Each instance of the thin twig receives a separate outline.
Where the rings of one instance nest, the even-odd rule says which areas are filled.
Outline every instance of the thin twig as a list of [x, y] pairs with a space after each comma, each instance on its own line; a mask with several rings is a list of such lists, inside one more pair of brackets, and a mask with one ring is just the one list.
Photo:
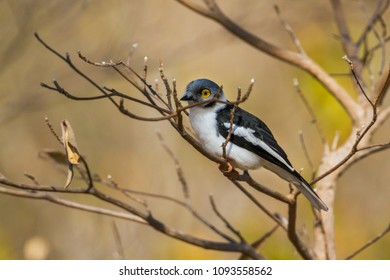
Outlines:
[[137, 196], [139, 194], [134, 191], [124, 188], [120, 187], [117, 182], [113, 180], [111, 175], [108, 176], [108, 181], [104, 180], [97, 174], [95, 174], [94, 178], [94, 182], [98, 182], [103, 184], [104, 185], [114, 189], [122, 193], [122, 194], [130, 199], [135, 202], [138, 203], [143, 206], [145, 210], [149, 213], [151, 213], [147, 201]]
[[180, 164], [177, 158], [171, 149], [169, 148], [160, 132], [156, 131], [158, 132], [156, 132], [161, 144], [164, 149], [168, 154], [170, 156], [174, 163], [177, 176], [182, 187], [182, 191], [185, 199], [187, 202], [190, 198], [190, 195], [188, 185], [182, 169]]
[[[33, 186], [29, 186], [29, 188], [24, 184], [17, 185], [17, 184], [9, 182], [8, 180], [4, 180], [0, 179], [0, 184], [9, 185], [18, 189], [13, 189], [7, 188], [0, 186], [0, 193], [14, 196], [23, 197], [46, 200], [51, 202], [57, 204], [67, 207], [80, 210], [109, 216], [123, 219], [142, 224], [146, 224], [145, 220], [135, 215], [98, 207], [87, 205], [83, 203], [79, 203], [54, 196], [47, 193], [35, 190], [37, 188]], [[61, 190], [57, 190], [54, 192], [61, 192]], [[28, 190], [22, 190], [26, 188]], [[69, 191], [63, 191], [66, 192], [71, 192]]]
[[172, 103], [172, 91], [167, 78], [165, 76], [164, 71], [163, 64], [161, 61], [159, 69], [160, 75], [161, 80], [162, 80], [166, 90], [166, 93], [167, 105], [169, 109], [173, 110]]
[[27, 173], [24, 173], [25, 176], [29, 179], [36, 185], [38, 185], [36, 186], [40, 185], [39, 183], [35, 177], [35, 176], [32, 175]]
[[221, 214], [216, 205], [212, 194], [210, 194], [209, 197], [210, 202], [213, 210], [216, 214], [223, 222], [228, 229], [234, 234], [238, 237], [241, 243], [246, 243], [245, 239], [243, 237], [239, 231], [233, 227], [225, 217]]
[[[262, 236], [253, 242], [252, 241], [251, 246], [257, 249], [259, 249], [261, 245], [265, 243], [276, 231], [279, 227], [279, 225], [275, 225], [272, 229], [267, 232]], [[249, 259], [244, 255], [241, 255], [239, 259], [240, 260], [245, 260]]]
[[241, 181], [245, 182], [250, 186], [258, 191], [267, 195], [275, 199], [285, 203], [287, 204], [292, 203], [291, 199], [290, 199], [285, 195], [284, 195], [257, 182], [252, 178], [248, 172], [245, 172], [244, 174], [237, 179], [237, 181]]
[[300, 87], [299, 82], [297, 78], [294, 78], [293, 80], [293, 84], [299, 97], [300, 97], [303, 103], [311, 118], [311, 121], [315, 126], [319, 136], [320, 136], [321, 142], [324, 145], [326, 145], [326, 138], [323, 132], [316, 116], [313, 109], [306, 98], [302, 91]]
[[46, 115], [45, 120], [45, 121], [50, 131], [60, 144], [63, 145], [63, 140], [58, 135], [55, 131], [48, 117]]
[[173, 96], [175, 107], [175, 109], [177, 113], [177, 121], [176, 121], [180, 134], [182, 134], [186, 133], [183, 123], [183, 119], [182, 112], [184, 112], [187, 116], [188, 114], [188, 112], [186, 111], [182, 111], [183, 106], [182, 105], [178, 97], [176, 85], [176, 80], [174, 79], [172, 80], [173, 90]]
[[296, 201], [294, 198], [294, 203], [289, 204], [288, 207], [288, 228], [287, 230], [288, 236], [291, 242], [297, 250], [301, 256], [305, 259], [313, 259], [312, 253], [309, 250], [309, 249], [306, 244], [304, 244], [297, 234], [296, 232], [296, 228], [297, 208]]
[[373, 102], [370, 99], [366, 93], [364, 88], [359, 79], [358, 75], [355, 70], [353, 62], [345, 55], [341, 58], [344, 60], [349, 64], [351, 71], [355, 79], [355, 80], [361, 91], [361, 92], [364, 96], [371, 106], [373, 108], [375, 108], [375, 106]]
[[308, 164], [311, 171], [312, 176], [310, 177], [313, 179], [316, 173], [316, 171], [314, 167], [313, 163], [310, 156], [306, 145], [305, 142], [304, 138], [303, 133], [302, 131], [299, 131], [299, 137], [302, 148], [306, 159]]
[[[364, 127], [363, 131], [359, 132], [357, 135], [355, 142], [347, 155], [335, 165], [327, 171], [322, 174], [310, 182], [310, 184], [313, 184], [324, 178], [342, 166], [352, 158], [359, 150], [358, 145], [374, 125], [376, 123], [378, 116], [377, 109], [378, 111], [378, 105], [382, 97], [385, 93], [383, 90], [380, 92], [376, 100], [372, 102], [365, 92], [360, 83], [358, 79], [357, 75], [353, 74], [353, 75], [356, 80], [357, 84], [361, 87], [362, 93], [365, 97], [371, 106], [372, 110], [372, 118], [369, 124]], [[352, 73], [355, 73], [354, 68], [352, 62], [348, 59], [349, 58], [345, 56], [342, 58], [349, 63]], [[387, 81], [385, 84], [386, 85]]]
[[343, 5], [342, 5], [340, 0], [331, 0], [331, 2], [335, 19], [335, 22], [339, 31], [342, 46], [346, 55], [350, 57], [355, 65], [357, 69], [357, 76], [360, 78], [363, 67], [361, 61], [358, 56], [358, 50], [356, 46], [352, 40], [348, 26], [346, 21], [346, 17], [344, 13]]
[[275, 225], [272, 229], [267, 232], [262, 236], [256, 240], [251, 244], [254, 248], [258, 248], [263, 244], [264, 244], [266, 240], [272, 236], [280, 226], [279, 225]]
[[284, 229], [286, 229], [285, 225], [273, 214], [264, 206], [248, 191], [238, 182], [237, 181], [233, 181], [233, 185], [234, 183], [238, 189], [246, 195], [256, 206], [260, 209], [269, 217], [278, 224]]
[[377, 236], [371, 240], [369, 241], [361, 247], [351, 254], [344, 259], [349, 260], [353, 258], [364, 250], [366, 249], [377, 242], [382, 238], [388, 233], [390, 232], [390, 224], [389, 224], [384, 231]]
[[[366, 38], [375, 25], [377, 21], [381, 19], [384, 13], [388, 8], [390, 3], [390, 1], [387, 0], [385, 1], [377, 1], [377, 6], [368, 22], [366, 26], [356, 43], [356, 47], [357, 45], [359, 47], [362, 43], [366, 41]], [[382, 4], [384, 2], [383, 6]]]
[[290, 36], [293, 42], [299, 53], [300, 53], [305, 56], [307, 56], [307, 55], [299, 39], [296, 35], [294, 31], [287, 21], [285, 21], [281, 14], [280, 10], [278, 6], [279, 5], [274, 5], [274, 8], [278, 16], [281, 23]]
[[222, 145], [222, 156], [224, 160], [228, 163], [226, 148], [231, 138], [232, 132], [233, 132], [234, 120], [235, 110], [236, 110], [238, 106], [238, 102], [240, 101], [241, 97], [241, 88], [238, 88], [237, 97], [236, 102], [230, 112], [230, 119], [229, 124], [230, 122], [228, 133], [226, 138], [223, 144]]
[[390, 86], [390, 65], [387, 65], [387, 71], [383, 71], [378, 80], [373, 91], [372, 95], [376, 106], [381, 106], [385, 96], [387, 93]]

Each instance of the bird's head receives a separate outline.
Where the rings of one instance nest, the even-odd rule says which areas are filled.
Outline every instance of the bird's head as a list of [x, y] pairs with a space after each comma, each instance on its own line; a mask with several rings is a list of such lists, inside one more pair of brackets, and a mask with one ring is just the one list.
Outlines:
[[[226, 99], [223, 92], [220, 87], [214, 82], [210, 80], [206, 79], [198, 79], [189, 83], [186, 88], [185, 92], [181, 100], [184, 101], [188, 101], [189, 104], [198, 103], [198, 102], [207, 101], [217, 97], [220, 101], [221, 100], [225, 101]], [[211, 105], [208, 103], [203, 106]]]

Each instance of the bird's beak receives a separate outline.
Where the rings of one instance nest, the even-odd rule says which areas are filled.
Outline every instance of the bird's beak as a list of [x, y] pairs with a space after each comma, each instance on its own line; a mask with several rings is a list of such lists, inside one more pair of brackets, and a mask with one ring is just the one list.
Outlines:
[[183, 101], [193, 101], [194, 99], [193, 100], [193, 95], [190, 93], [186, 91], [183, 96], [180, 100]]

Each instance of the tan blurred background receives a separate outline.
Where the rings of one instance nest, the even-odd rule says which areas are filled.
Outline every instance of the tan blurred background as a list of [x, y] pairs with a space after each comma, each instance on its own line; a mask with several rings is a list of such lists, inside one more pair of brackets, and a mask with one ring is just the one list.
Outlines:
[[[222, 224], [212, 210], [207, 196], [212, 193], [220, 210], [250, 242], [272, 228], [273, 224], [220, 174], [216, 165], [201, 156], [182, 140], [170, 126], [163, 122], [148, 123], [131, 120], [120, 115], [108, 101], [76, 102], [40, 87], [40, 82], [49, 83], [54, 77], [70, 91], [80, 96], [90, 96], [98, 93], [36, 41], [32, 32], [37, 31], [43, 39], [61, 53], [69, 52], [77, 64], [101, 84], [139, 96], [135, 90], [109, 69], [94, 68], [77, 59], [77, 49], [94, 61], [126, 59], [134, 42], [140, 44], [132, 57], [134, 69], [142, 70], [144, 56], [148, 56], [150, 82], [159, 77], [158, 66], [163, 60], [166, 76], [170, 79], [175, 76], [180, 93], [192, 79], [207, 77], [222, 85], [229, 99], [234, 99], [237, 86], [247, 87], [251, 78], [257, 79], [251, 99], [242, 106], [267, 122], [297, 168], [303, 167], [305, 177], [310, 173], [298, 137], [298, 131], [302, 130], [313, 161], [317, 166], [321, 156], [321, 142], [309, 117], [292, 84], [293, 78], [298, 78], [303, 91], [313, 106], [329, 142], [338, 130], [344, 139], [349, 133], [349, 121], [337, 105], [313, 79], [300, 71], [260, 53], [231, 35], [215, 23], [195, 14], [174, 1], [162, 0], [69, 1], [21, 0], [1, 0], [0, 9], [0, 172], [12, 180], [28, 182], [23, 173], [33, 174], [41, 183], [62, 186], [66, 176], [36, 156], [42, 148], [61, 148], [46, 127], [44, 119], [47, 115], [59, 131], [59, 121], [68, 119], [75, 130], [79, 147], [93, 171], [103, 176], [111, 175], [123, 187], [183, 198], [172, 162], [163, 149], [155, 133], [159, 130], [180, 161], [189, 185], [193, 204], [200, 213], [222, 228]], [[95, 214], [69, 209], [46, 202], [0, 195], [0, 259], [46, 258], [51, 259], [115, 259], [121, 257], [114, 233], [114, 222], [119, 231], [125, 259], [186, 259], [235, 258], [239, 255], [204, 250], [170, 239], [144, 226]], [[279, 46], [295, 49], [273, 10], [273, 4], [278, 4], [285, 19], [292, 25], [307, 52], [330, 73], [346, 73], [349, 67], [341, 59], [343, 52], [333, 34], [337, 33], [328, 1], [247, 1], [219, 1], [226, 14], [256, 34]], [[343, 258], [382, 231], [389, 221], [389, 166], [389, 150], [356, 164], [339, 181], [336, 203], [336, 246], [339, 258]], [[214, 240], [217, 236], [199, 225], [188, 212], [172, 204], [154, 199], [147, 199], [154, 213], [172, 227]], [[261, 250], [269, 258], [299, 258], [282, 231], [278, 231]], [[361, 2], [372, 12], [374, 1], [344, 1], [352, 32], [356, 39], [366, 22], [368, 16], [360, 9]], [[390, 259], [390, 240], [389, 236], [357, 257], [364, 259]], [[286, 184], [267, 171], [251, 172], [256, 179], [281, 191], [287, 191]], [[299, 226], [310, 232], [312, 218], [307, 201], [301, 199]], [[258, 198], [273, 210], [285, 215], [286, 207], [257, 194]], [[374, 137], [379, 141], [389, 140], [390, 121]], [[352, 92], [351, 82], [341, 75], [338, 80]], [[76, 201], [104, 206], [91, 199], [73, 197]], [[154, 117], [153, 113], [132, 105], [132, 110]], [[385, 13], [385, 22], [389, 21], [389, 13]]]

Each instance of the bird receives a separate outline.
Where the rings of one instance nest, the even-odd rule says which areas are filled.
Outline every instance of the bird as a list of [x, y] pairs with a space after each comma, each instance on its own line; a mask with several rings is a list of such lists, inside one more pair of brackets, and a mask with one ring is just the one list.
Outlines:
[[190, 105], [189, 112], [190, 123], [196, 135], [205, 151], [216, 157], [222, 157], [223, 153], [222, 145], [225, 143], [231, 129], [230, 138], [226, 146], [226, 157], [229, 163], [235, 168], [241, 169], [245, 172], [263, 167], [276, 174], [281, 178], [297, 187], [317, 210], [321, 210], [328, 211], [328, 208], [311, 186], [294, 168], [290, 162], [285, 151], [280, 146], [273, 135], [271, 131], [265, 123], [257, 117], [241, 108], [236, 105], [233, 116], [233, 121], [231, 124], [231, 111], [234, 107], [233, 103], [229, 103], [221, 87], [216, 83], [208, 79], [203, 78], [191, 81], [186, 87], [185, 91], [180, 100], [185, 101]]

